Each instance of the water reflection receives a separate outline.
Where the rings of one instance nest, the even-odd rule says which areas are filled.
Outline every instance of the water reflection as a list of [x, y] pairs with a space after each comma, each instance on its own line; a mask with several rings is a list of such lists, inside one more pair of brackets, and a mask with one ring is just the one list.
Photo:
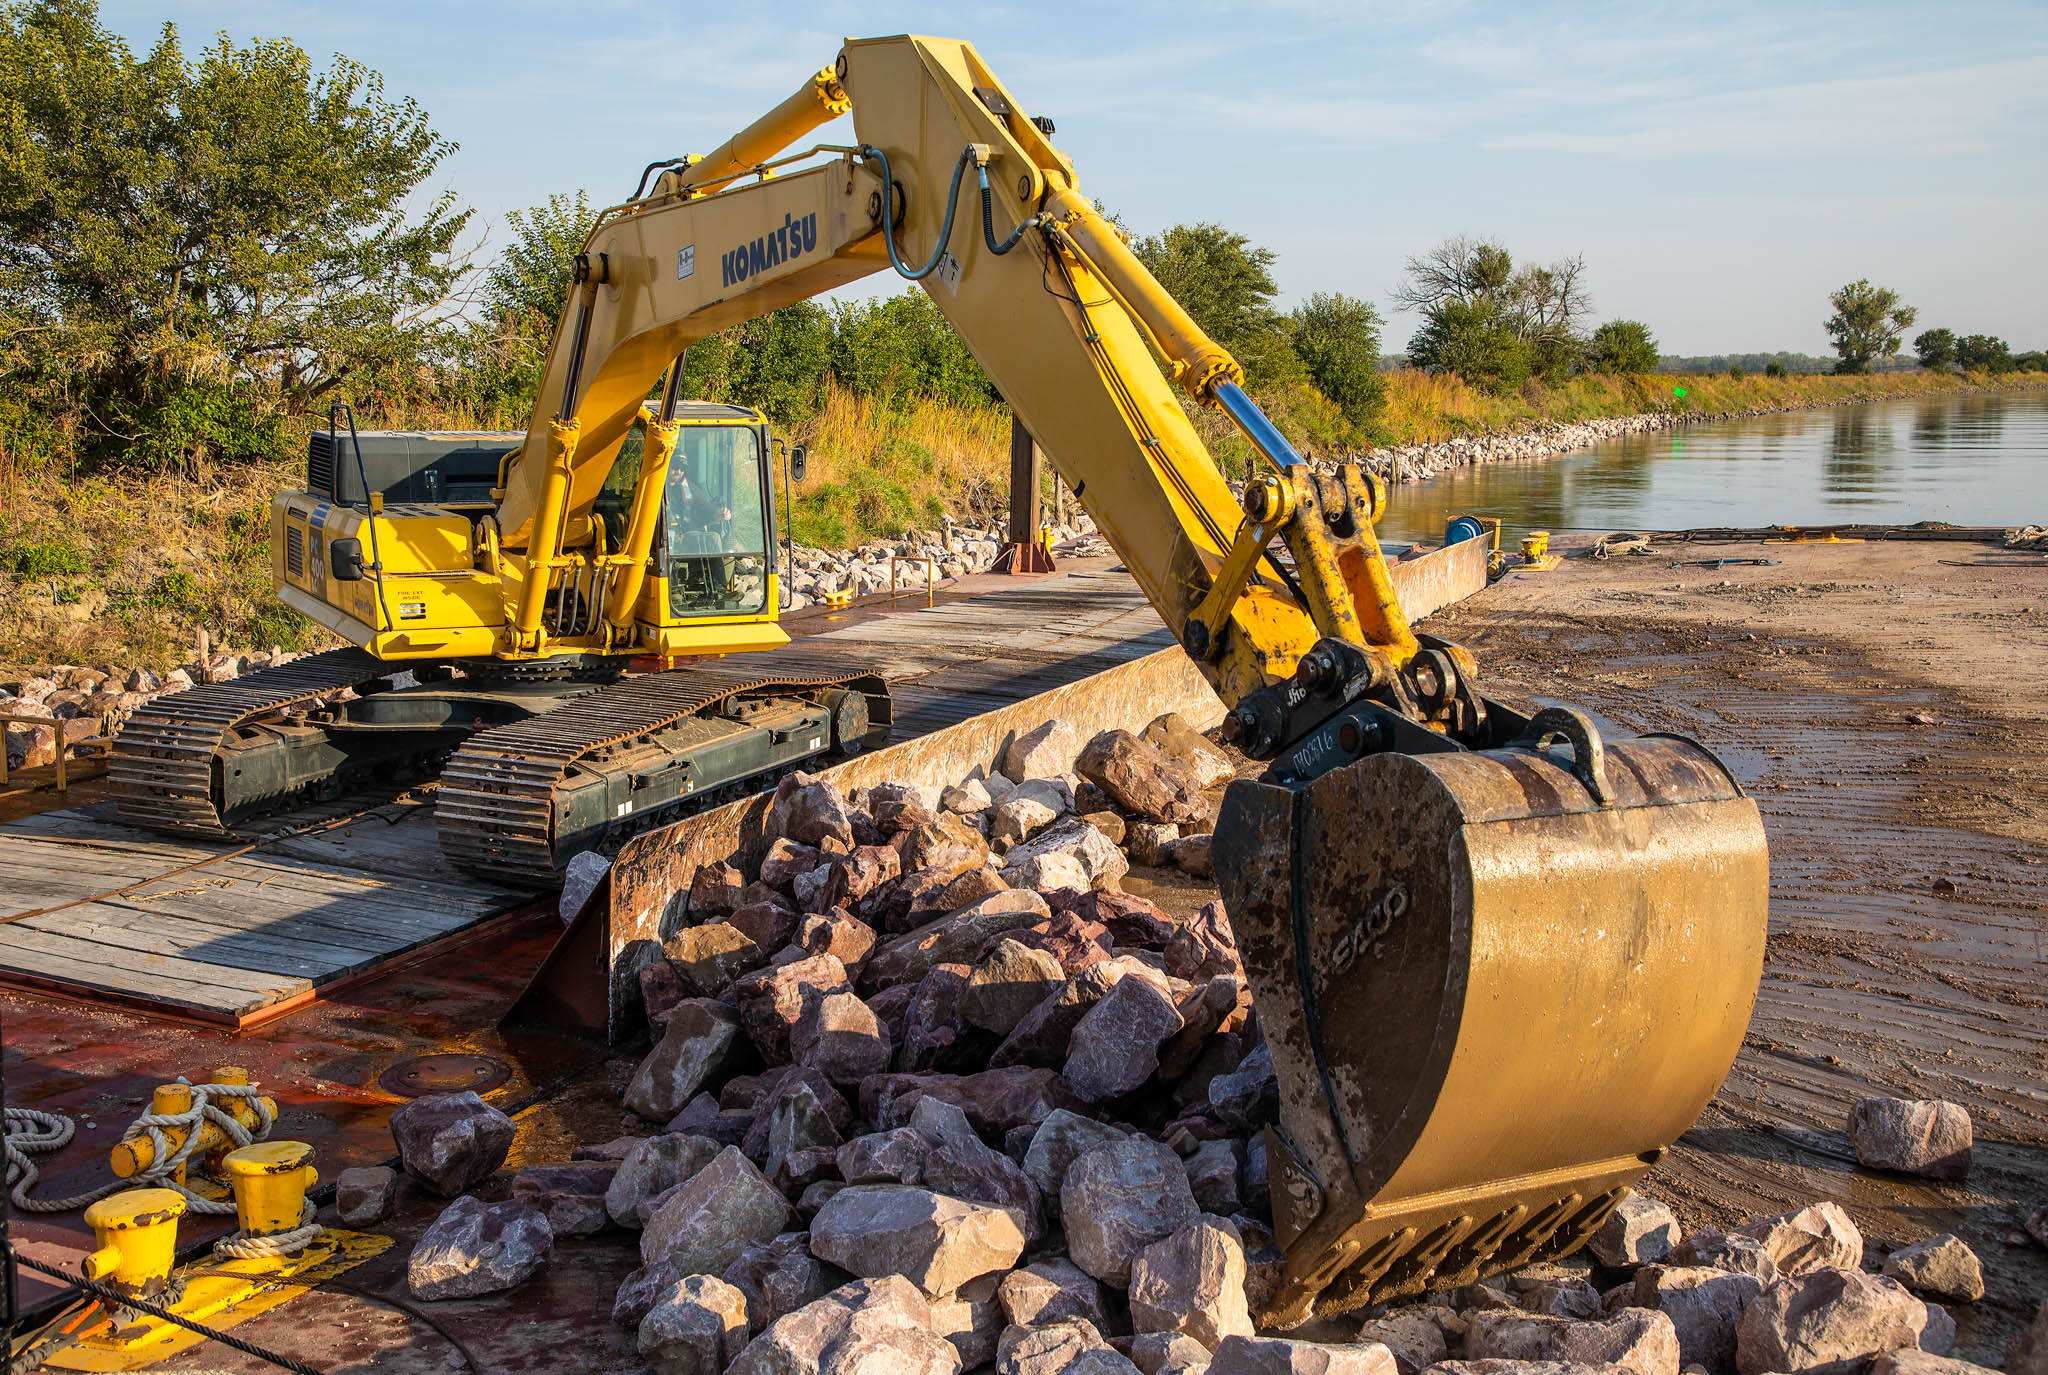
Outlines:
[[1578, 454], [1547, 460], [1484, 465], [1393, 490], [1383, 531], [1392, 539], [1438, 539], [1448, 517], [1465, 512], [1499, 515], [1511, 541], [1527, 530], [1671, 529], [1703, 526], [1942, 520], [1958, 524], [2007, 524], [2048, 520], [2048, 392], [1973, 395], [1774, 415], [1672, 432], [1631, 435]]

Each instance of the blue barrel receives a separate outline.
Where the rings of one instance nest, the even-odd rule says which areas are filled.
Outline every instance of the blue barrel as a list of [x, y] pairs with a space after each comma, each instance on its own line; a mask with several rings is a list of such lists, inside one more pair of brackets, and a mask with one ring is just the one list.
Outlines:
[[1484, 538], [1486, 534], [1485, 526], [1475, 517], [1468, 515], [1460, 515], [1446, 523], [1444, 541], [1446, 546], [1474, 539]]

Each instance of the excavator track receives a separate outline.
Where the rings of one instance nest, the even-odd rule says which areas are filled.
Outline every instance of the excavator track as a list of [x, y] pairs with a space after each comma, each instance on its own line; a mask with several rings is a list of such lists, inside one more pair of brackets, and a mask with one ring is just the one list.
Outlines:
[[435, 820], [443, 850], [458, 866], [502, 880], [512, 876], [546, 886], [559, 874], [553, 834], [554, 792], [574, 763], [605, 747], [659, 731], [744, 693], [845, 687], [861, 691], [870, 701], [873, 727], [887, 731], [886, 684], [876, 673], [849, 666], [842, 656], [783, 650], [743, 655], [629, 679], [528, 721], [505, 725], [476, 735], [455, 752], [441, 773]]
[[219, 805], [214, 762], [218, 748], [239, 727], [291, 707], [399, 671], [362, 650], [350, 648], [319, 653], [228, 682], [194, 686], [184, 692], [158, 697], [132, 714], [113, 742], [108, 767], [109, 790], [125, 818], [148, 829], [217, 838], [232, 834]]

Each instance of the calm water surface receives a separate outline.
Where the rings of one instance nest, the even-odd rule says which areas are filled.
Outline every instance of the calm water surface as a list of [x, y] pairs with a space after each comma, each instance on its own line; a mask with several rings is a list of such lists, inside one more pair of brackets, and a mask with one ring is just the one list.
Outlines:
[[1779, 524], [1906, 523], [1932, 519], [1960, 525], [2048, 524], [2048, 391], [1952, 396], [1783, 414], [1628, 437], [1567, 456], [1461, 468], [1426, 482], [1393, 487], [1380, 533], [1395, 540], [1440, 540], [1447, 518], [1464, 513], [1501, 516], [1506, 548], [1528, 529], [1601, 532]]

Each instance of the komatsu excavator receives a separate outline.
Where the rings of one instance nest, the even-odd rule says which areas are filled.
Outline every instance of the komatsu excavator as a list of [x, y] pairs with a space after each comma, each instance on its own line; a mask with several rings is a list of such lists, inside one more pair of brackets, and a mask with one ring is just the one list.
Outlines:
[[[602, 214], [582, 254], [529, 427], [470, 483], [423, 479], [382, 501], [360, 449], [337, 427], [309, 489], [276, 500], [272, 541], [282, 599], [360, 645], [156, 701], [119, 738], [113, 770], [130, 816], [147, 825], [217, 834], [238, 815], [402, 761], [440, 770], [442, 843], [464, 865], [545, 878], [570, 848], [886, 732], [886, 685], [814, 650], [779, 648], [771, 438], [760, 414], [678, 399], [679, 360], [689, 344], [742, 320], [889, 268], [926, 286], [1226, 705], [1225, 732], [1267, 772], [1229, 787], [1215, 830], [1216, 869], [1281, 1087], [1280, 1123], [1265, 1142], [1285, 1278], [1262, 1320], [1275, 1325], [1473, 1279], [1579, 1247], [1694, 1119], [1734, 1061], [1760, 978], [1769, 869], [1758, 811], [1714, 755], [1678, 736], [1611, 739], [1588, 714], [1557, 706], [1526, 715], [1482, 694], [1470, 654], [1409, 627], [1373, 531], [1385, 488], [1354, 466], [1316, 473], [1245, 394], [1240, 368], [1154, 280], [1082, 190], [1049, 120], [1032, 117], [966, 42], [903, 36], [847, 42], [834, 65], [711, 154], [655, 164], [652, 189]], [[1167, 380], [1239, 426], [1266, 465], [1235, 499]], [[851, 110], [858, 145], [786, 154], [806, 133]], [[632, 674], [641, 658], [680, 666]]]

